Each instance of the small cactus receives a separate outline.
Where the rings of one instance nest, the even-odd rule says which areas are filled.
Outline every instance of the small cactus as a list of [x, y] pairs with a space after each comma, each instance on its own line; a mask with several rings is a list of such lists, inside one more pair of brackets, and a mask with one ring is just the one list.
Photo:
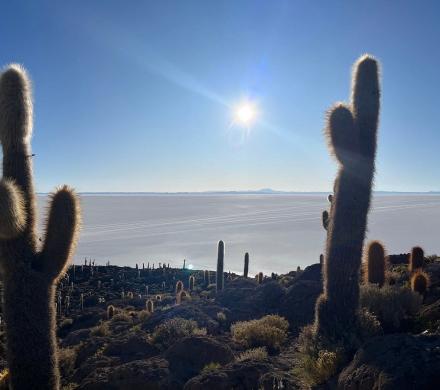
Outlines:
[[210, 284], [210, 275], [209, 270], [205, 270], [204, 273], [204, 285], [206, 286]]
[[184, 290], [181, 290], [176, 296], [176, 304], [180, 304], [185, 300], [189, 299], [190, 297], [188, 293]]
[[261, 272], [259, 272], [257, 276], [257, 282], [258, 284], [262, 284], [263, 280], [263, 273]]
[[195, 277], [191, 275], [189, 278], [189, 289], [190, 291], [194, 291], [195, 281]]
[[319, 258], [319, 262], [322, 266], [324, 263], [324, 255], [322, 254], [320, 254]]
[[224, 253], [225, 251], [224, 246], [224, 242], [219, 240], [218, 247], [217, 269], [216, 276], [216, 291], [218, 292], [223, 290], [224, 286]]
[[115, 309], [113, 305], [109, 305], [107, 308], [107, 319], [110, 320], [112, 319], [115, 313]]
[[376, 284], [380, 287], [384, 286], [385, 281], [386, 267], [386, 263], [385, 250], [383, 245], [378, 241], [373, 241], [369, 243], [367, 250], [367, 255], [364, 264], [364, 278], [365, 282], [370, 283]]
[[179, 280], [180, 281], [177, 281], [175, 289], [176, 294], [177, 294], [181, 291], [183, 290], [184, 286], [183, 287], [183, 282]]
[[246, 252], [245, 254], [244, 261], [244, 275], [243, 273], [244, 278], [246, 278], [248, 277], [249, 265], [249, 253]]
[[416, 292], [417, 292], [423, 296], [425, 296], [426, 293], [428, 289], [430, 283], [430, 279], [427, 273], [424, 272], [420, 270], [417, 270], [412, 274], [411, 279], [411, 289]]
[[151, 299], [146, 301], [146, 309], [148, 313], [152, 314], [154, 311], [154, 303]]
[[424, 264], [424, 252], [422, 248], [418, 246], [412, 248], [409, 261], [409, 271], [412, 273], [418, 270], [418, 269], [422, 269]]

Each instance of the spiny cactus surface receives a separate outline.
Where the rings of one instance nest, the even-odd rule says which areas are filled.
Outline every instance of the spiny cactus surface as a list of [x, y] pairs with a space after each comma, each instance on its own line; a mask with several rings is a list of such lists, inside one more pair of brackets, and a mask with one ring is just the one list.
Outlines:
[[0, 183], [0, 269], [5, 286], [5, 313], [7, 340], [7, 357], [10, 373], [10, 387], [15, 390], [34, 389], [58, 389], [60, 385], [55, 330], [55, 285], [67, 268], [76, 244], [80, 221], [80, 209], [78, 200], [73, 190], [66, 186], [61, 187], [50, 196], [50, 207], [43, 244], [40, 248], [36, 232], [36, 197], [34, 191], [32, 167], [32, 155], [30, 142], [32, 130], [32, 103], [30, 82], [25, 70], [18, 65], [9, 65], [0, 76], [0, 140], [3, 150], [3, 178]]
[[341, 342], [356, 328], [359, 302], [359, 282], [358, 277], [361, 263], [362, 251], [366, 228], [375, 167], [376, 144], [380, 102], [379, 67], [377, 60], [367, 54], [360, 58], [354, 66], [353, 71], [351, 105], [338, 103], [329, 111], [326, 130], [329, 148], [337, 160], [339, 167], [334, 186], [334, 194], [331, 201], [324, 268], [324, 292], [317, 301], [315, 314], [315, 330], [322, 339]]
[[382, 243], [378, 241], [373, 241], [369, 243], [367, 250], [367, 254], [364, 265], [364, 278], [367, 283], [378, 284], [380, 288], [385, 284], [386, 264], [385, 249]]

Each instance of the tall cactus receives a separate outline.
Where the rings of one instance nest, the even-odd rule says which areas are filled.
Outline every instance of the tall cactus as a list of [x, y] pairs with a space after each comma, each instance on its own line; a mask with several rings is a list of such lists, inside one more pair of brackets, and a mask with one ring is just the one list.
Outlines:
[[339, 164], [339, 169], [334, 185], [334, 194], [331, 204], [324, 268], [324, 292], [317, 301], [315, 323], [317, 335], [327, 340], [344, 342], [345, 338], [350, 335], [357, 324], [357, 315], [359, 299], [359, 273], [361, 262], [363, 244], [367, 225], [367, 215], [369, 210], [375, 166], [377, 132], [380, 102], [380, 92], [378, 63], [372, 56], [364, 55], [356, 63], [353, 71], [351, 105], [338, 103], [329, 112], [326, 132], [330, 151], [334, 154]]
[[244, 278], [248, 278], [249, 264], [249, 253], [246, 252], [245, 254], [244, 261], [244, 275], [243, 273]]
[[36, 199], [33, 186], [32, 163], [32, 155], [30, 142], [32, 130], [32, 103], [30, 82], [24, 69], [18, 65], [11, 65], [0, 75], [0, 140], [3, 150], [3, 178], [0, 182], [0, 268], [5, 286], [5, 312], [7, 339], [7, 357], [10, 373], [10, 385], [14, 390], [31, 389], [58, 389], [60, 381], [56, 349], [55, 326], [55, 285], [66, 270], [76, 244], [80, 217], [78, 199], [71, 188], [64, 186], [51, 195], [51, 203], [43, 245], [39, 248], [36, 230]]
[[219, 240], [218, 247], [217, 269], [216, 276], [216, 291], [222, 291], [224, 287], [224, 242]]
[[424, 251], [421, 247], [417, 246], [412, 248], [409, 261], [409, 271], [412, 273], [418, 270], [423, 268], [424, 262]]

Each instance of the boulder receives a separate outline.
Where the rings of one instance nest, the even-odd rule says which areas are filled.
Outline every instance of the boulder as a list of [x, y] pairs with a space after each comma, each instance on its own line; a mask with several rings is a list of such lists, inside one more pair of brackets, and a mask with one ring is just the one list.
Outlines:
[[168, 375], [169, 377], [168, 362], [160, 358], [153, 358], [148, 360], [137, 360], [114, 367], [99, 368], [90, 373], [81, 383], [78, 389], [81, 390], [163, 390], [171, 389], [168, 384]]
[[440, 389], [440, 337], [436, 335], [425, 335], [393, 334], [371, 339], [356, 353], [351, 363], [341, 373], [338, 380], [338, 389], [345, 390], [369, 390], [373, 389], [388, 390], [396, 389], [403, 390], [416, 390]]
[[183, 383], [190, 378], [198, 374], [207, 364], [216, 363], [224, 365], [230, 362], [234, 359], [233, 353], [227, 344], [221, 343], [213, 338], [206, 336], [190, 336], [180, 340], [174, 344], [165, 352], [164, 356], [169, 362], [171, 372], [177, 379]]
[[137, 334], [121, 340], [116, 339], [112, 339], [108, 345], [104, 348], [103, 353], [106, 356], [114, 357], [118, 358], [120, 362], [124, 363], [135, 360], [147, 359], [154, 356], [159, 354], [159, 350], [154, 346], [148, 342], [146, 338], [142, 335]]
[[322, 280], [322, 268], [321, 264], [317, 263], [318, 264], [313, 264], [307, 267], [302, 271], [298, 273], [295, 279], [295, 281], [311, 280], [314, 281], [321, 282]]

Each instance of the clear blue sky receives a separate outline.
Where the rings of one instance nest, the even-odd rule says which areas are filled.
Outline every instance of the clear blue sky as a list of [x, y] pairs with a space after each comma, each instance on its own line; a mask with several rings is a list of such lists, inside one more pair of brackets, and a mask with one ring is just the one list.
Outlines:
[[[185, 191], [257, 189], [268, 187], [281, 190], [328, 191], [331, 187], [337, 165], [328, 155], [322, 133], [325, 111], [335, 101], [348, 99], [351, 65], [361, 53], [369, 52], [379, 58], [383, 67], [383, 94], [378, 156], [376, 189], [412, 191], [440, 190], [439, 148], [440, 144], [440, 7], [438, 1], [258, 1], [254, 0], [194, 1], [9, 1], [2, 4], [0, 16], [0, 64], [18, 62], [25, 65], [34, 80], [35, 122], [33, 142], [37, 191], [50, 191], [56, 184], [69, 183], [81, 191]], [[244, 138], [240, 129], [231, 126], [231, 109], [245, 95], [259, 102], [260, 116], [249, 135]]]

